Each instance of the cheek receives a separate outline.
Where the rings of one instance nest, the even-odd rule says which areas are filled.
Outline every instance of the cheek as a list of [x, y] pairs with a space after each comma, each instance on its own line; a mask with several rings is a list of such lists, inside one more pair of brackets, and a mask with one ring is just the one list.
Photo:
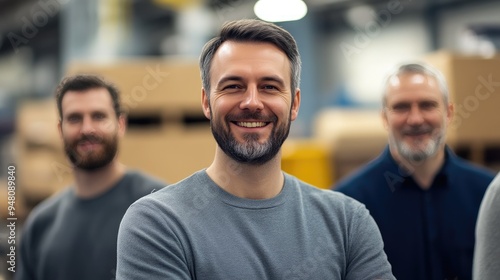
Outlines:
[[71, 126], [66, 125], [62, 125], [61, 130], [61, 134], [64, 139], [69, 139], [77, 137], [79, 132], [79, 128]]
[[431, 118], [432, 122], [435, 126], [439, 126], [442, 127], [446, 126], [447, 119], [446, 116], [444, 116], [440, 114], [437, 114]]
[[100, 132], [107, 134], [115, 133], [117, 129], [117, 123], [111, 120], [106, 120], [102, 122], [99, 127]]
[[267, 106], [272, 112], [278, 116], [286, 117], [287, 121], [292, 109], [292, 105], [289, 99], [282, 98], [284, 99], [275, 100], [271, 102], [266, 102]]
[[238, 103], [231, 100], [227, 98], [220, 98], [222, 99], [214, 100], [211, 104], [211, 113], [213, 118], [218, 118], [218, 117], [222, 118], [226, 115], [232, 112], [234, 113], [238, 111], [239, 107]]
[[389, 130], [389, 131], [396, 132], [404, 127], [405, 123], [405, 121], [403, 118], [397, 117], [388, 117], [387, 122], [387, 126]]

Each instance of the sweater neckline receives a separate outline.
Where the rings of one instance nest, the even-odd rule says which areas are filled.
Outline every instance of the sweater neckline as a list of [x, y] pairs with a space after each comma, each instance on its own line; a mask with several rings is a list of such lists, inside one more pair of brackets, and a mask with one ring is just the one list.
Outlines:
[[228, 192], [223, 189], [218, 185], [210, 178], [205, 170], [201, 171], [202, 181], [208, 182], [208, 189], [213, 195], [224, 203], [233, 207], [248, 209], [265, 209], [270, 208], [277, 207], [283, 204], [287, 199], [291, 192], [291, 178], [284, 172], [284, 181], [282, 189], [279, 194], [271, 198], [267, 199], [250, 199], [238, 197]]

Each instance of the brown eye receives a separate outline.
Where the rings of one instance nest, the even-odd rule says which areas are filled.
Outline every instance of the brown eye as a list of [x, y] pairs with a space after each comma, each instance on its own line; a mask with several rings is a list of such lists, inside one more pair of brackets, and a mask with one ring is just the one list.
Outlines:
[[225, 91], [233, 92], [236, 91], [240, 90], [243, 87], [237, 84], [232, 84], [230, 85], [224, 86], [222, 90]]
[[80, 117], [76, 115], [71, 115], [69, 116], [65, 119], [69, 122], [73, 122], [71, 123], [78, 122], [80, 119]]
[[404, 112], [409, 110], [410, 106], [407, 104], [397, 104], [392, 107], [393, 112], [394, 111], [399, 112]]
[[435, 109], [433, 108], [437, 107], [435, 103], [431, 102], [425, 102], [420, 105], [420, 107], [421, 109], [426, 110]]

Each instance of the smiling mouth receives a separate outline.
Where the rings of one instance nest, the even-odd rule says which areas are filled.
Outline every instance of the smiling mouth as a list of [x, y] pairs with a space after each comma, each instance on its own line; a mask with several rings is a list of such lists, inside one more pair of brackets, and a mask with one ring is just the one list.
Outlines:
[[237, 126], [249, 128], [258, 128], [266, 126], [269, 123], [267, 122], [234, 122]]
[[428, 135], [428, 133], [409, 133], [405, 134], [406, 136], [413, 137], [418, 137], [426, 135]]

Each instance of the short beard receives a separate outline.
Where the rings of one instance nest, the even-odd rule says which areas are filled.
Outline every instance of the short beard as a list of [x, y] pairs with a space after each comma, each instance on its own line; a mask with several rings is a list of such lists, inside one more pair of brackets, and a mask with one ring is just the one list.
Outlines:
[[413, 149], [408, 145], [402, 141], [396, 141], [392, 135], [389, 140], [397, 149], [400, 156], [411, 164], [412, 163], [420, 163], [435, 155], [439, 151], [440, 147], [444, 140], [444, 134], [440, 132], [435, 138], [430, 139], [428, 144], [422, 149]]
[[[288, 123], [280, 127], [273, 126], [270, 138], [264, 144], [260, 144], [257, 142], [259, 136], [251, 133], [244, 136], [245, 143], [242, 144], [238, 142], [229, 130], [229, 125], [226, 130], [224, 127], [229, 121], [226, 116], [225, 123], [214, 124], [214, 119], [210, 109], [211, 119], [211, 129], [215, 139], [222, 151], [237, 162], [253, 165], [261, 165], [269, 161], [275, 157], [280, 150], [282, 145], [288, 136], [291, 123], [291, 111], [289, 116]], [[259, 113], [248, 113], [242, 118], [254, 119], [258, 120], [262, 118]], [[277, 117], [274, 117], [272, 122], [276, 123]]]
[[[76, 141], [72, 143], [68, 143], [68, 141], [64, 140], [64, 147], [66, 154], [73, 165], [78, 168], [88, 171], [93, 171], [101, 168], [109, 164], [116, 156], [118, 143], [116, 133], [110, 140], [92, 135], [85, 135]], [[97, 154], [93, 151], [83, 155], [80, 155], [77, 150], [78, 143], [84, 141], [94, 141], [103, 144], [103, 153]]]

